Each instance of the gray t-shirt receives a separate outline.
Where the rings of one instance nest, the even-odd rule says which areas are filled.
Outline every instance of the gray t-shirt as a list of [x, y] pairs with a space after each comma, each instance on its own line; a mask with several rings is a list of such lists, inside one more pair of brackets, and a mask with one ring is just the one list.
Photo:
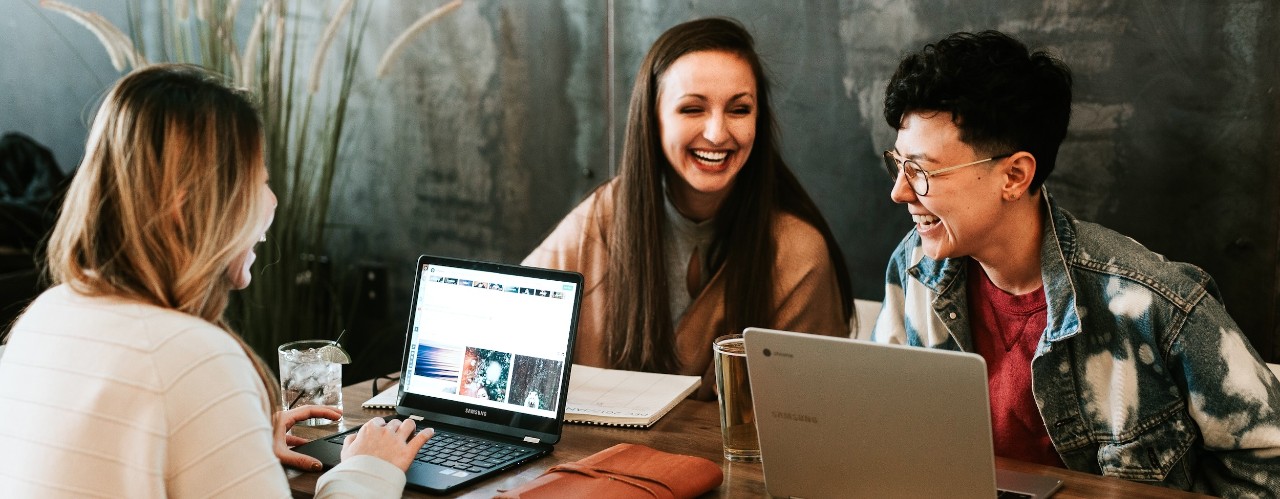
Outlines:
[[696, 249], [698, 253], [699, 278], [695, 289], [699, 291], [708, 283], [712, 273], [708, 265], [708, 251], [714, 236], [714, 218], [701, 222], [694, 222], [681, 215], [671, 201], [669, 195], [664, 195], [664, 211], [668, 223], [664, 225], [663, 244], [666, 262], [670, 310], [674, 328], [678, 326], [681, 318], [694, 298], [689, 291], [689, 278], [690, 262]]

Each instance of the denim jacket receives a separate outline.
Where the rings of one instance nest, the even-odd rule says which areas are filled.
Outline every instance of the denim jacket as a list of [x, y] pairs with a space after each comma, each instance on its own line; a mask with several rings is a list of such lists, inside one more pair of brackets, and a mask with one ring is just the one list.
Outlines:
[[[1278, 497], [1280, 487], [1280, 385], [1225, 310], [1212, 279], [1197, 266], [1170, 261], [1122, 235], [1095, 224], [1078, 221], [1044, 194], [1045, 219], [1041, 253], [1042, 276], [1047, 305], [1047, 324], [1032, 359], [1032, 393], [1054, 447], [1069, 469], [1230, 497]], [[923, 254], [919, 234], [913, 229], [896, 249], [887, 268], [884, 305], [872, 334], [874, 341], [966, 351], [974, 350], [967, 307], [965, 259], [934, 260]]]

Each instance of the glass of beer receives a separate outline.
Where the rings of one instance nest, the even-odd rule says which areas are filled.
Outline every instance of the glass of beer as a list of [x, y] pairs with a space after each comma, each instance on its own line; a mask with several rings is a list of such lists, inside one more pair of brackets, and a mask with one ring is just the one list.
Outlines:
[[747, 361], [742, 334], [730, 334], [714, 339], [713, 350], [724, 453], [725, 458], [730, 461], [745, 462], [755, 462], [760, 460], [760, 450], [747, 368]]

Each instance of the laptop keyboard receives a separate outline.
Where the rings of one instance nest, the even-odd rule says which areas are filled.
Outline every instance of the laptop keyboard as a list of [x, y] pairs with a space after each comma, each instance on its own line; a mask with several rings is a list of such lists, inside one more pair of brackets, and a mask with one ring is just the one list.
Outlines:
[[997, 490], [996, 499], [1033, 499], [1032, 495], [1012, 491], [1004, 490]]
[[[415, 461], [437, 465], [468, 473], [480, 473], [512, 461], [525, 458], [533, 454], [533, 450], [517, 446], [437, 429], [435, 434], [419, 451]], [[328, 438], [331, 442], [342, 444], [347, 434], [341, 434]]]
[[512, 461], [524, 458], [534, 453], [529, 449], [493, 441], [441, 431], [437, 432], [420, 450], [416, 459], [418, 461], [473, 473], [479, 473]]

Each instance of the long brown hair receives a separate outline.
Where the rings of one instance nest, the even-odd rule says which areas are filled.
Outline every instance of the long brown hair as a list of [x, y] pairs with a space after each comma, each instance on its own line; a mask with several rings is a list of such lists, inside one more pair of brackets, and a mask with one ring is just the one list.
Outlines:
[[265, 405], [269, 415], [279, 407], [279, 388], [269, 368], [222, 319], [232, 287], [227, 271], [265, 229], [255, 216], [267, 201], [259, 193], [258, 182], [265, 181], [262, 165], [263, 125], [249, 94], [230, 88], [221, 76], [192, 65], [154, 65], [137, 70], [120, 79], [108, 93], [92, 124], [83, 160], [70, 185], [48, 245], [47, 264], [52, 283], [65, 283], [80, 293], [96, 296], [117, 296], [183, 312], [222, 327], [241, 347], [253, 362], [268, 396]]
[[687, 53], [713, 50], [734, 53], [750, 64], [757, 86], [757, 131], [752, 151], [715, 218], [714, 242], [710, 250], [711, 272], [724, 265], [726, 331], [740, 331], [743, 327], [772, 325], [774, 318], [772, 299], [776, 246], [771, 227], [775, 214], [788, 211], [816, 228], [823, 235], [837, 276], [846, 322], [851, 314], [851, 286], [846, 263], [828, 224], [780, 155], [767, 78], [750, 34], [736, 21], [723, 18], [707, 18], [684, 23], [667, 30], [655, 42], [641, 64], [632, 93], [615, 200], [614, 222], [608, 240], [609, 257], [608, 270], [613, 285], [606, 287], [606, 314], [607, 356], [615, 367], [672, 373], [680, 368], [674, 352], [675, 336], [669, 306], [667, 274], [663, 248], [663, 175], [671, 168], [662, 152], [657, 102], [662, 77], [671, 64]]

